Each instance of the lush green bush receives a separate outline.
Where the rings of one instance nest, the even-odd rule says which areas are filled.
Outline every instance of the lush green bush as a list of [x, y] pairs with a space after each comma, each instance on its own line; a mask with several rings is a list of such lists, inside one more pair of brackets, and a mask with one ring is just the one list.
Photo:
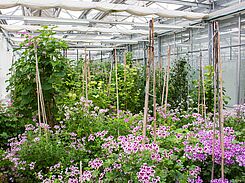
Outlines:
[[191, 79], [190, 74], [190, 66], [188, 62], [185, 58], [181, 58], [177, 60], [176, 59], [172, 68], [171, 67], [169, 86], [169, 91], [168, 102], [171, 106], [172, 109], [177, 109], [187, 111], [189, 106], [188, 104], [189, 100], [188, 96], [189, 94], [190, 87], [190, 83], [189, 83]]
[[42, 30], [40, 30], [40, 34], [36, 37], [26, 36], [26, 40], [20, 44], [20, 48], [18, 49], [22, 51], [21, 57], [12, 65], [11, 71], [12, 73], [9, 80], [9, 84], [8, 88], [11, 92], [11, 97], [13, 101], [13, 105], [19, 114], [24, 117], [31, 118], [37, 114], [37, 104], [36, 83], [35, 79], [36, 75], [36, 68], [35, 47], [37, 47], [37, 53], [40, 76], [43, 94], [47, 116], [48, 121], [53, 127], [55, 120], [55, 116], [57, 113], [57, 105], [61, 99], [62, 101], [64, 95], [68, 92], [71, 87], [69, 82], [71, 81], [72, 77], [73, 71], [70, 66], [67, 58], [62, 55], [62, 51], [67, 48], [67, 44], [63, 41], [57, 39], [52, 36], [55, 34], [52, 30], [45, 28]]
[[0, 127], [1, 125], [0, 132], [0, 148], [5, 148], [7, 147], [8, 139], [14, 137], [15, 137], [19, 134], [23, 133], [24, 129], [24, 125], [27, 123], [31, 123], [31, 120], [23, 119], [21, 115], [16, 115], [16, 111], [14, 107], [12, 106], [12, 102], [10, 102], [6, 105], [2, 104], [0, 104]]

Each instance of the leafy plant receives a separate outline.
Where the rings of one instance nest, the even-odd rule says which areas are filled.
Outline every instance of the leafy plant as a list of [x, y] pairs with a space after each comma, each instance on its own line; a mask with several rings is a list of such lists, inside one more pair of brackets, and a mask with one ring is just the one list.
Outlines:
[[18, 113], [25, 117], [30, 118], [37, 114], [37, 104], [36, 83], [35, 79], [36, 75], [36, 66], [35, 47], [37, 47], [37, 56], [41, 82], [46, 110], [48, 120], [49, 124], [53, 125], [55, 121], [55, 115], [57, 112], [57, 106], [59, 102], [63, 95], [68, 91], [71, 86], [70, 82], [72, 74], [72, 70], [67, 59], [62, 54], [62, 50], [67, 49], [67, 44], [63, 41], [53, 37], [55, 33], [50, 29], [44, 26], [43, 30], [40, 30], [40, 34], [36, 37], [26, 36], [26, 40], [22, 43], [18, 49], [22, 51], [21, 57], [15, 62], [11, 68], [12, 74], [9, 80], [9, 84], [8, 88], [11, 92], [11, 97], [13, 100], [13, 106], [17, 109]]
[[16, 115], [16, 111], [14, 107], [13, 107], [10, 102], [7, 106], [3, 104], [0, 107], [0, 127], [1, 125], [0, 132], [0, 148], [6, 148], [8, 143], [8, 139], [11, 138], [15, 137], [19, 134], [23, 133], [24, 129], [24, 125], [27, 123], [31, 123], [31, 120], [25, 120], [20, 116]]
[[[214, 71], [213, 66], [209, 65], [204, 67], [204, 79], [205, 95], [205, 99], [206, 111], [207, 113], [211, 112], [212, 114], [214, 107], [214, 83], [213, 79]], [[194, 99], [194, 106], [197, 106], [198, 104], [198, 81], [196, 80], [193, 81], [195, 89], [191, 91], [193, 92], [191, 94], [193, 101]], [[226, 90], [223, 86], [223, 97], [224, 105], [228, 104], [229, 98], [229, 97], [225, 95]], [[203, 100], [202, 92], [203, 94], [203, 88], [201, 87], [200, 91], [201, 95], [201, 99]], [[216, 101], [218, 101], [218, 98], [216, 98]]]
[[181, 109], [185, 111], [187, 111], [188, 107], [188, 103], [189, 97], [188, 99], [189, 91], [189, 85], [190, 75], [189, 70], [190, 72], [190, 66], [188, 62], [185, 58], [179, 58], [181, 59], [175, 60], [173, 67], [171, 68], [169, 86], [169, 97], [168, 103], [170, 104], [172, 109]]

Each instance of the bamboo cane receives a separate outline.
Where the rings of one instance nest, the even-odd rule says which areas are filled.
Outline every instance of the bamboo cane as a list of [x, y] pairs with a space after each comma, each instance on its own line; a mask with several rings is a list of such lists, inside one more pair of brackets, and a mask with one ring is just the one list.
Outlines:
[[34, 49], [35, 47], [35, 52], [36, 66], [36, 78], [35, 76], [37, 91], [37, 98], [38, 112], [38, 120], [40, 126], [41, 123], [41, 118], [40, 103], [40, 95], [39, 91], [38, 76], [38, 63], [37, 50], [37, 46], [35, 42]]
[[154, 143], [156, 143], [156, 122], [157, 118], [156, 109], [156, 65], [154, 59], [154, 22], [152, 18], [152, 29], [151, 34], [152, 34], [151, 38], [152, 36], [151, 47], [151, 60], [153, 67], [153, 110], [154, 126], [153, 132], [154, 134]]
[[159, 83], [159, 88], [161, 88], [162, 82], [161, 83], [162, 73], [162, 58], [160, 55], [159, 62], [159, 80], [158, 85]]
[[221, 177], [223, 181], [225, 179], [224, 172], [224, 124], [223, 107], [223, 87], [222, 70], [222, 61], [220, 53], [220, 38], [219, 27], [218, 22], [216, 22], [217, 30], [218, 30], [217, 39], [217, 49], [219, 65], [218, 64], [219, 72], [219, 91], [219, 117], [220, 135], [221, 153]]
[[166, 91], [165, 102], [164, 111], [166, 115], [167, 112], [167, 108], [168, 94], [168, 86], [169, 82], [170, 68], [170, 45], [168, 48], [168, 61], [167, 72], [166, 87]]
[[[213, 131], [212, 148], [212, 169], [211, 180], [215, 179], [214, 178], [215, 163], [214, 150], [216, 138], [216, 133], [215, 135], [216, 129], [216, 116], [217, 100], [217, 88], [216, 84], [217, 86], [216, 72], [217, 68], [216, 70], [216, 63], [215, 65], [216, 60], [217, 59], [215, 59], [214, 64], [214, 72], [213, 77], [214, 93], [214, 104], [213, 121]], [[213, 53], [215, 54], [215, 52]], [[214, 55], [214, 59], [215, 57]]]
[[[91, 73], [90, 68], [91, 58], [91, 54], [89, 50], [89, 57], [87, 65], [88, 75], [88, 84], [90, 81], [90, 71]], [[89, 86], [88, 89], [89, 91]]]
[[83, 182], [82, 177], [83, 172], [82, 169], [82, 161], [80, 161], [80, 167], [79, 165], [80, 172], [79, 170], [80, 175], [79, 180], [80, 178], [80, 183], [82, 183]]
[[152, 26], [153, 22], [154, 21], [150, 20], [149, 25], [149, 39], [148, 56], [146, 68], [146, 78], [145, 95], [145, 101], [144, 110], [143, 127], [143, 139], [142, 143], [145, 144], [146, 134], [146, 129], [148, 113], [149, 96], [150, 80], [150, 70], [151, 58], [152, 58], [151, 56], [152, 52], [151, 54], [152, 49], [151, 51], [152, 39]]
[[116, 85], [116, 91], [117, 105], [117, 117], [119, 117], [119, 100], [118, 85], [118, 77], [117, 72], [118, 68], [117, 59], [117, 53], [116, 49], [114, 49], [114, 53], [115, 67], [115, 71]]
[[108, 98], [110, 95], [110, 90], [112, 77], [113, 63], [113, 58], [111, 61], [111, 65], [109, 77], [108, 88]]
[[161, 106], [163, 106], [164, 100], [165, 91], [166, 83], [167, 73], [168, 63], [166, 63], [165, 68], [164, 77], [164, 81], [163, 85], [162, 94]]
[[201, 56], [199, 59], [199, 72], [198, 87], [198, 113], [200, 113], [200, 107], [201, 93]]
[[126, 60], [127, 62], [126, 57], [126, 52], [124, 52], [124, 82], [126, 82], [126, 67], [127, 65]]
[[40, 103], [41, 112], [43, 120], [43, 121], [46, 125], [47, 123], [48, 125], [47, 120], [45, 107], [44, 100], [42, 90], [40, 78], [38, 64], [37, 48], [36, 42], [34, 48], [35, 52], [36, 66], [36, 71], [37, 85], [38, 95], [39, 99], [38, 99]]
[[88, 71], [87, 60], [87, 56], [86, 47], [85, 50], [85, 70], [84, 68], [85, 72], [84, 75], [85, 73], [85, 96], [87, 102], [88, 100]]
[[203, 94], [202, 92], [203, 96], [203, 98], [202, 102], [203, 100], [202, 105], [202, 112], [205, 122], [206, 120], [206, 95], [205, 97], [206, 93], [204, 92], [206, 92], [205, 88], [204, 77], [204, 73], [202, 59], [202, 52], [200, 52], [201, 69], [201, 74], [202, 72], [201, 76], [202, 80], [202, 88]]

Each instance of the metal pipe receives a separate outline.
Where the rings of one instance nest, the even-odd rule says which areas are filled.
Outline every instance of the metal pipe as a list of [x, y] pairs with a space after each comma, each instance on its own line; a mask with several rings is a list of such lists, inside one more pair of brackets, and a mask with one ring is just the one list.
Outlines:
[[[204, 49], [195, 50], [186, 52], [177, 53], [179, 54], [183, 55], [182, 54], [196, 53], [202, 51], [203, 52], [208, 51], [208, 48]], [[224, 49], [232, 47], [238, 47], [245, 46], [245, 43], [243, 43], [234, 45], [224, 46], [220, 47], [220, 49]], [[161, 56], [168, 56], [165, 54], [163, 55]], [[172, 52], [171, 55], [174, 55]]]

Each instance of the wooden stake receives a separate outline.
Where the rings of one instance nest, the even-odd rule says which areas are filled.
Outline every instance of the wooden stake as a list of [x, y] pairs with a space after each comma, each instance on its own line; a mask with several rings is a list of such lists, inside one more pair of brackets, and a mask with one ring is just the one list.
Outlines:
[[115, 71], [116, 85], [116, 91], [117, 105], [117, 117], [119, 117], [119, 101], [118, 86], [118, 77], [117, 72], [118, 68], [117, 61], [117, 53], [116, 49], [114, 49], [114, 53], [115, 67]]
[[87, 60], [87, 56], [86, 47], [85, 49], [85, 69], [84, 67], [85, 73], [84, 72], [85, 76], [85, 85], [86, 83], [85, 87], [85, 91], [86, 101], [88, 101], [88, 71], [87, 67], [88, 69]]
[[204, 72], [202, 60], [202, 53], [200, 50], [200, 57], [201, 71], [202, 85], [202, 92], [203, 90], [202, 95], [203, 95], [202, 104], [202, 112], [205, 122], [206, 120], [206, 99], [205, 94], [206, 96], [205, 92], [205, 88], [204, 77]]
[[219, 106], [219, 117], [220, 135], [221, 153], [221, 177], [223, 181], [225, 179], [224, 172], [224, 124], [223, 107], [223, 87], [222, 70], [222, 61], [220, 53], [220, 36], [218, 22], [216, 22], [217, 26], [218, 33], [217, 37], [218, 41], [217, 44], [218, 50], [217, 54], [218, 52], [219, 66], [218, 64], [219, 72]]
[[[39, 115], [38, 113], [39, 117], [40, 117], [39, 121], [41, 121], [40, 118], [41, 119], [41, 115], [42, 114], [43, 122], [46, 124], [48, 124], [47, 119], [45, 107], [44, 100], [43, 96], [41, 83], [40, 78], [38, 64], [37, 46], [37, 43], [36, 42], [34, 48], [35, 50], [36, 67], [36, 76], [37, 88], [38, 92], [37, 92], [39, 100], [38, 98], [38, 102], [40, 102], [40, 108], [38, 106], [39, 110]], [[40, 113], [40, 109], [41, 109], [41, 114]]]
[[80, 183], [82, 183], [83, 182], [82, 177], [83, 172], [82, 169], [82, 161], [80, 161], [80, 167], [79, 165], [80, 169], [80, 176], [79, 180], [80, 178]]
[[168, 93], [168, 85], [169, 81], [170, 69], [170, 45], [168, 48], [168, 61], [167, 72], [166, 87], [166, 91], [165, 102], [164, 111], [166, 115], [167, 112], [167, 107]]
[[113, 63], [113, 58], [111, 61], [111, 65], [109, 77], [108, 88], [108, 98], [110, 96], [110, 92], [111, 84], [112, 77]]
[[163, 106], [164, 100], [165, 90], [166, 84], [167, 72], [168, 68], [167, 70], [168, 66], [168, 62], [166, 62], [164, 76], [164, 80], [162, 93], [162, 97], [161, 106]]
[[126, 60], [127, 62], [126, 57], [126, 52], [124, 52], [124, 82], [126, 82], [126, 69], [127, 63]]
[[[217, 88], [216, 83], [217, 85], [216, 74], [216, 65], [214, 62], [214, 73], [213, 77], [214, 91], [214, 105], [213, 120], [213, 132], [212, 147], [212, 167], [211, 180], [215, 179], [214, 178], [215, 163], [214, 150], [216, 139], [216, 133], [215, 135], [216, 129], [216, 116], [217, 100]], [[214, 49], [213, 50], [214, 52]]]
[[41, 123], [41, 118], [40, 103], [40, 97], [38, 79], [38, 63], [37, 50], [37, 46], [35, 43], [34, 47], [35, 45], [35, 52], [36, 66], [36, 78], [35, 76], [36, 81], [37, 93], [37, 98], [38, 112], [38, 116], [39, 126]]
[[201, 97], [201, 74], [202, 76], [201, 71], [201, 56], [199, 59], [199, 72], [198, 87], [198, 112], [200, 115], [200, 105], [201, 101], [200, 103]]
[[144, 110], [143, 127], [143, 139], [142, 143], [145, 144], [146, 134], [146, 130], [148, 114], [149, 95], [150, 81], [150, 68], [152, 56], [152, 40], [152, 34], [153, 20], [150, 20], [149, 25], [149, 39], [148, 56], [146, 68], [146, 78], [145, 95], [145, 101]]
[[[215, 83], [216, 85], [215, 90], [218, 91], [218, 109], [219, 129], [220, 139], [221, 157], [221, 179], [223, 180], [225, 179], [224, 172], [224, 126], [223, 107], [223, 89], [222, 70], [222, 62], [220, 54], [220, 38], [218, 22], [214, 22], [213, 27], [214, 25], [214, 30], [215, 34], [214, 39], [214, 63]], [[213, 160], [213, 169], [214, 167], [214, 158]], [[213, 176], [213, 171], [215, 170], [212, 170], [212, 178]], [[213, 110], [216, 112], [216, 109]], [[214, 92], [215, 94], [216, 96], [216, 92]], [[214, 145], [213, 143], [213, 147], [214, 149]]]
[[151, 35], [152, 39], [151, 52], [151, 60], [153, 67], [153, 112], [154, 128], [153, 130], [154, 134], [154, 143], [156, 143], [156, 122], [157, 118], [156, 109], [156, 65], [154, 59], [154, 21], [152, 18], [152, 32], [151, 30], [152, 37]]

